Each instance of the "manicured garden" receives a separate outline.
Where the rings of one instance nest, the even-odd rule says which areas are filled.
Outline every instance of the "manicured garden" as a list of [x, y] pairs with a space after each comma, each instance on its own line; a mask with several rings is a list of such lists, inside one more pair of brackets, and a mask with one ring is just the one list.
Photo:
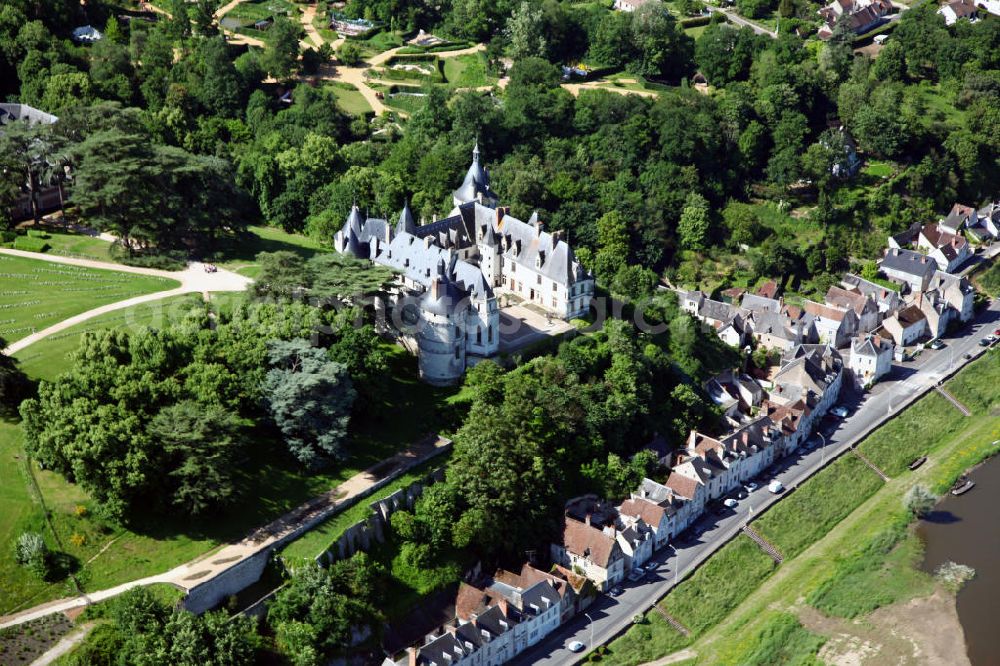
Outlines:
[[165, 278], [78, 267], [19, 257], [0, 255], [0, 281], [4, 285], [0, 293], [0, 336], [10, 343], [79, 313], [110, 303], [149, 293], [169, 290], [179, 286], [179, 282]]
[[345, 83], [337, 82], [330, 85], [329, 87], [337, 97], [337, 105], [343, 111], [351, 115], [363, 115], [372, 113], [371, 107], [362, 94], [358, 91], [356, 87]]

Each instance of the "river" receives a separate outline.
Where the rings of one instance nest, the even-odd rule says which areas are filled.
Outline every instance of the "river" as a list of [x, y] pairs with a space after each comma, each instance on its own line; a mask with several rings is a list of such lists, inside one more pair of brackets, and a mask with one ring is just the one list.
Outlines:
[[1000, 504], [1000, 455], [974, 470], [970, 476], [977, 484], [972, 490], [959, 497], [948, 495], [938, 503], [934, 510], [921, 524], [919, 530], [926, 547], [923, 569], [931, 573], [942, 563], [949, 560], [973, 567], [976, 572], [975, 578], [966, 584], [957, 596], [957, 609], [964, 632], [969, 658], [973, 666], [994, 666], [1000, 663], [1000, 614], [997, 610], [997, 601], [1000, 597], [1000, 519], [996, 509]]

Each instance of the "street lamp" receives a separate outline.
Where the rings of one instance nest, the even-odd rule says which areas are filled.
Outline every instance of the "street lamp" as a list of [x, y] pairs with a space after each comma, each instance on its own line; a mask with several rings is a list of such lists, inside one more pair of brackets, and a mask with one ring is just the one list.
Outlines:
[[825, 464], [825, 450], [827, 443], [825, 437], [821, 432], [817, 431], [817, 435], [821, 438], [822, 442], [821, 453], [821, 464]]
[[593, 620], [589, 613], [584, 613], [584, 616], [588, 618], [590, 625], [590, 643], [589, 647], [592, 651], [594, 648]]

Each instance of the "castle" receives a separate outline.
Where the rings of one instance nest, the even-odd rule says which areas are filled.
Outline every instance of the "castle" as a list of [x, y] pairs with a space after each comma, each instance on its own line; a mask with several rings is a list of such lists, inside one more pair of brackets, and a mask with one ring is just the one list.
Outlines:
[[448, 217], [418, 226], [407, 203], [394, 226], [382, 218], [363, 218], [355, 205], [334, 240], [335, 250], [393, 268], [400, 273], [400, 293], [395, 296], [392, 305], [400, 309], [404, 323], [415, 327], [420, 377], [431, 384], [446, 385], [459, 381], [468, 366], [499, 353], [501, 341], [500, 311], [497, 294], [513, 295], [513, 300], [534, 306], [563, 319], [583, 316], [588, 311], [595, 286], [593, 275], [582, 267], [559, 232], [546, 232], [536, 213], [526, 223], [510, 215], [490, 188], [489, 175], [481, 163], [478, 145], [473, 149], [473, 161], [460, 187], [453, 192], [454, 207]]

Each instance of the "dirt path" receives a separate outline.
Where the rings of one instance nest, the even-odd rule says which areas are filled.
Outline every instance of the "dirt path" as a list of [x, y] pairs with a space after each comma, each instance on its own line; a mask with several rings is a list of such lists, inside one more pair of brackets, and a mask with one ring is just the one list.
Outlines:
[[53, 663], [60, 657], [67, 653], [79, 644], [86, 636], [95, 625], [92, 621], [78, 626], [75, 630], [65, 636], [51, 648], [32, 662], [30, 666], [48, 666]]
[[318, 48], [322, 46], [325, 42], [321, 35], [317, 31], [313, 23], [317, 8], [316, 4], [311, 4], [305, 8], [300, 18], [308, 39]]
[[688, 649], [684, 649], [661, 658], [654, 661], [643, 664], [640, 666], [667, 666], [693, 659], [698, 655], [694, 650]]
[[451, 448], [450, 440], [439, 437], [432, 440], [423, 440], [357, 474], [336, 487], [309, 501], [268, 524], [255, 530], [239, 541], [202, 555], [167, 572], [124, 583], [114, 587], [48, 603], [8, 616], [0, 617], [0, 629], [21, 624], [57, 612], [65, 612], [116, 596], [132, 588], [159, 583], [170, 584], [187, 592], [265, 550], [276, 548], [330, 516], [351, 506], [364, 497], [376, 483], [391, 475], [396, 476]]
[[646, 97], [655, 98], [659, 96], [655, 91], [639, 90], [624, 88], [619, 88], [598, 80], [598, 81], [574, 84], [575, 83], [565, 83], [561, 86], [570, 92], [574, 97], [578, 96], [582, 90], [603, 90], [623, 95], [628, 95], [632, 94]]
[[42, 339], [100, 315], [140, 304], [187, 293], [194, 293], [243, 291], [251, 282], [250, 278], [222, 269], [214, 273], [206, 273], [202, 263], [193, 262], [183, 271], [169, 271], [121, 265], [112, 263], [42, 254], [10, 249], [0, 249], [0, 254], [4, 254], [66, 265], [136, 274], [178, 280], [182, 286], [168, 290], [143, 295], [101, 306], [76, 315], [12, 343], [2, 352], [8, 355], [15, 353]]

